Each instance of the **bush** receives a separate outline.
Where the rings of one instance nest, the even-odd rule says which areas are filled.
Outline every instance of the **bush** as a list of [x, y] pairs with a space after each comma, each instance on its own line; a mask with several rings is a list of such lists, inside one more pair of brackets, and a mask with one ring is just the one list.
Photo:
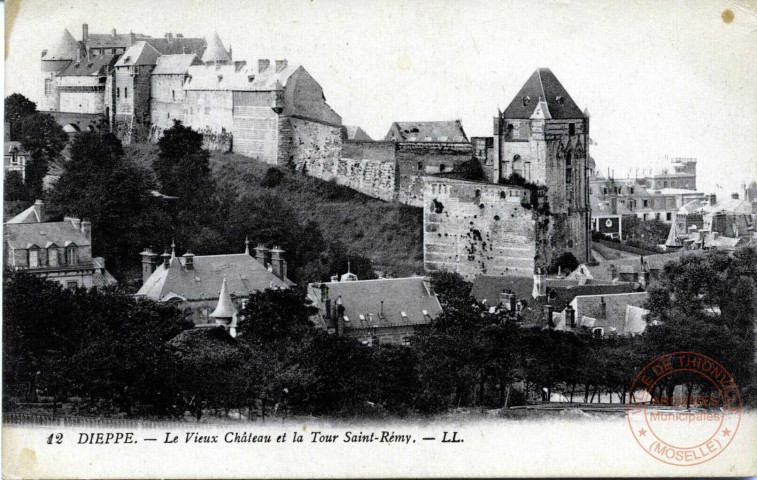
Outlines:
[[570, 252], [565, 252], [553, 260], [549, 268], [549, 273], [555, 273], [559, 270], [563, 272], [571, 272], [578, 268], [579, 263], [575, 256]]
[[260, 181], [261, 187], [268, 188], [272, 188], [278, 186], [282, 181], [284, 177], [284, 173], [277, 168], [271, 166], [266, 172], [264, 176]]

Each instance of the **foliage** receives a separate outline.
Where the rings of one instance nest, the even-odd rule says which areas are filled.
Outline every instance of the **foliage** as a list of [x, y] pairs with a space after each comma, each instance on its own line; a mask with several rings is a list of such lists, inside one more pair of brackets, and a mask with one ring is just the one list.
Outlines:
[[642, 220], [634, 215], [624, 215], [621, 221], [624, 240], [625, 244], [654, 251], [657, 250], [657, 246], [666, 242], [671, 226], [671, 225], [657, 219], [647, 220]]
[[43, 113], [34, 113], [17, 119], [13, 128], [14, 136], [21, 142], [22, 148], [30, 153], [30, 159], [25, 166], [27, 191], [27, 197], [41, 198], [43, 189], [43, 179], [47, 175], [50, 161], [55, 160], [68, 142], [68, 137], [57, 122], [51, 115]]
[[4, 201], [19, 201], [27, 199], [27, 193], [20, 171], [7, 171], [4, 182]]
[[36, 103], [30, 100], [24, 96], [18, 93], [14, 93], [5, 98], [4, 107], [4, 112], [5, 121], [8, 122], [10, 129], [10, 140], [14, 141], [19, 139], [17, 135], [16, 129], [20, 121], [24, 118], [37, 112]]
[[564, 273], [568, 273], [574, 271], [579, 265], [579, 263], [575, 256], [570, 252], [565, 252], [553, 259], [551, 264], [548, 270], [550, 274], [551, 273], [556, 273], [560, 271]]

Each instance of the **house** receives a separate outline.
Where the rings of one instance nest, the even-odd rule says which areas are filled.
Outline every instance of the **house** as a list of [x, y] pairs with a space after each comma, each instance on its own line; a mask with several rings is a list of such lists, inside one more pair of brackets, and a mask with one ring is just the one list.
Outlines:
[[69, 217], [60, 222], [48, 222], [45, 217], [44, 204], [40, 199], [33, 205], [5, 223], [4, 254], [5, 266], [39, 276], [51, 281], [56, 281], [66, 288], [84, 287], [88, 288], [114, 285], [118, 282], [105, 268], [104, 258], [92, 256], [91, 222]]
[[24, 150], [20, 142], [10, 140], [10, 126], [8, 122], [5, 122], [4, 127], [4, 142], [3, 146], [4, 156], [4, 164], [5, 176], [7, 177], [8, 173], [12, 171], [16, 171], [20, 173], [23, 182], [25, 179], [25, 169], [27, 162], [30, 158], [28, 152]]
[[356, 339], [366, 345], [391, 344], [408, 344], [410, 338], [416, 329], [430, 324], [442, 311], [441, 307], [428, 277], [416, 277], [370, 280], [359, 280], [350, 277], [341, 281], [308, 284], [308, 296], [319, 311], [313, 318], [313, 323], [331, 333]]
[[563, 311], [552, 315], [551, 324], [555, 330], [580, 330], [590, 331], [596, 337], [601, 337], [609, 335], [635, 335], [643, 333], [646, 327], [645, 316], [649, 313], [646, 309], [642, 308], [648, 298], [648, 292], [634, 292], [632, 293], [581, 295], [575, 297]]
[[[142, 251], [143, 284], [135, 296], [161, 302], [174, 303], [185, 311], [196, 326], [212, 326], [218, 324], [218, 319], [222, 319], [225, 326], [236, 323], [236, 313], [243, 308], [251, 295], [269, 289], [285, 289], [295, 284], [287, 278], [287, 267], [283, 251], [276, 246], [272, 249], [259, 245], [252, 256], [248, 246], [244, 253], [200, 256], [187, 252], [181, 256], [176, 255], [175, 246], [159, 255], [149, 248]], [[229, 295], [233, 310], [224, 296], [225, 292]], [[226, 316], [232, 309], [235, 313], [230, 317]]]

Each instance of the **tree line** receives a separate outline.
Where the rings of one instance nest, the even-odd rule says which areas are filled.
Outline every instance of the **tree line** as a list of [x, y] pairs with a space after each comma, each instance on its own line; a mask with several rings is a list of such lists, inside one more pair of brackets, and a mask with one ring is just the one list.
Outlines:
[[[427, 328], [416, 331], [409, 346], [389, 345], [369, 346], [316, 329], [309, 320], [314, 311], [302, 289], [267, 291], [253, 295], [240, 317], [238, 338], [233, 338], [222, 328], [192, 328], [178, 308], [132, 297], [116, 289], [69, 290], [23, 273], [6, 271], [4, 282], [4, 401], [7, 409], [43, 398], [81, 413], [152, 418], [197, 418], [236, 410], [252, 418], [268, 415], [419, 415], [440, 413], [460, 408], [498, 408], [548, 400], [556, 392], [573, 402], [597, 402], [602, 395], [619, 403], [629, 401], [628, 390], [643, 366], [659, 355], [680, 351], [694, 351], [719, 360], [733, 376], [746, 403], [754, 403], [754, 355], [755, 285], [757, 281], [757, 251], [746, 247], [730, 255], [722, 252], [685, 256], [666, 265], [658, 283], [650, 289], [648, 329], [642, 336], [596, 338], [589, 334], [520, 326], [507, 311], [492, 311], [469, 296], [470, 284], [453, 274], [437, 274], [433, 280], [445, 311]], [[709, 389], [694, 378], [688, 388]]]

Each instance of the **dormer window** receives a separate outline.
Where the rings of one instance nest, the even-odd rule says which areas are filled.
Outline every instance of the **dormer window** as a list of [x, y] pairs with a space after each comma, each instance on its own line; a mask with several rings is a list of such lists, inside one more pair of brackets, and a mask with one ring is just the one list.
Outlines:
[[254, 81], [255, 76], [253, 75], [248, 75], [248, 82], [251, 83]]
[[28, 264], [30, 268], [37, 268], [40, 266], [39, 259], [39, 249], [36, 245], [32, 245], [28, 251]]
[[530, 96], [527, 95], [522, 98], [522, 102], [524, 107], [528, 105], [530, 105], [529, 104], [531, 100]]
[[52, 246], [48, 248], [48, 265], [52, 267], [57, 267], [59, 263], [58, 249], [56, 245], [52, 245]]
[[78, 255], [77, 246], [73, 245], [66, 248], [66, 260], [68, 265], [76, 265], [78, 262]]
[[223, 75], [218, 75], [218, 77], [217, 77], [219, 82], [221, 82], [223, 78]]
[[556, 96], [555, 100], [557, 104], [562, 105], [564, 104], [564, 97], [560, 95]]

